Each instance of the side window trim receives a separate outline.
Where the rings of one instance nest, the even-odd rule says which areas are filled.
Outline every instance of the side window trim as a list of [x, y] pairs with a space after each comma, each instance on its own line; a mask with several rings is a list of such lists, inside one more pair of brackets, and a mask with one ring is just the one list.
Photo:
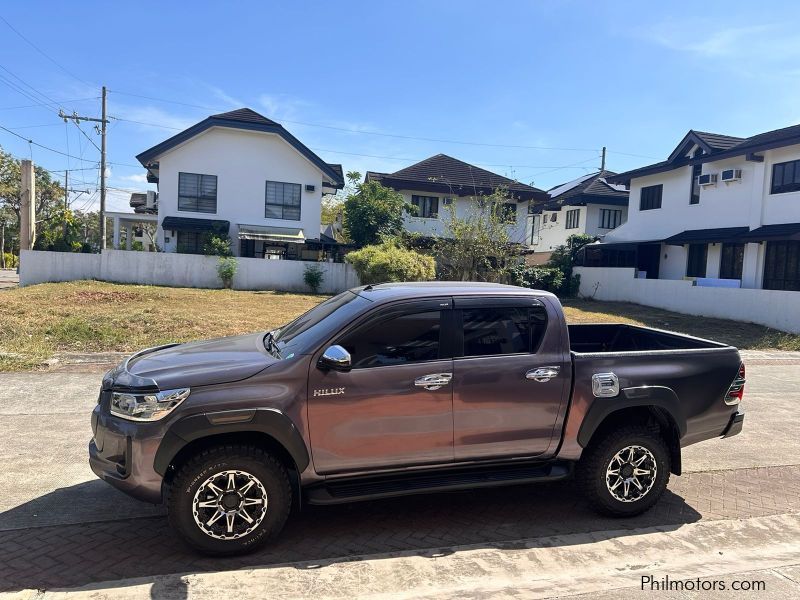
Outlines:
[[[362, 329], [366, 329], [388, 319], [421, 312], [440, 311], [440, 331], [439, 342], [440, 354], [439, 358], [425, 361], [417, 361], [409, 364], [422, 364], [444, 360], [451, 360], [456, 349], [453, 345], [453, 336], [448, 334], [453, 332], [453, 322], [452, 317], [453, 299], [448, 297], [442, 297], [399, 302], [380, 307], [368, 313], [358, 320], [339, 331], [320, 347], [318, 353], [324, 352], [327, 347], [338, 342], [344, 338], [357, 332]], [[390, 367], [396, 365], [385, 365], [381, 366], [359, 367], [353, 370], [372, 369]]]
[[[453, 331], [454, 349], [453, 360], [505, 356], [511, 356], [534, 355], [538, 353], [544, 341], [549, 320], [549, 316], [545, 304], [535, 297], [526, 298], [517, 297], [495, 298], [466, 297], [466, 298], [454, 298], [455, 303], [452, 320], [454, 327]], [[529, 336], [535, 335], [536, 331], [533, 325], [533, 321], [530, 317], [530, 311], [539, 308], [544, 316], [544, 322], [541, 329], [541, 334], [535, 344], [533, 338], [529, 339], [529, 351], [512, 353], [500, 354], [472, 355], [468, 356], [464, 354], [464, 325], [463, 314], [465, 310], [476, 308], [516, 308], [529, 309]]]

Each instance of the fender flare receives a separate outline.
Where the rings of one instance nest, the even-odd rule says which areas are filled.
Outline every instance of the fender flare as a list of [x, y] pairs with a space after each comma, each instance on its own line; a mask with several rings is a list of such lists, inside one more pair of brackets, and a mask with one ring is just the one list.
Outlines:
[[175, 422], [167, 431], [159, 446], [154, 459], [154, 470], [163, 477], [172, 461], [183, 448], [190, 443], [200, 439], [220, 434], [254, 432], [268, 435], [284, 448], [294, 461], [298, 474], [307, 468], [310, 462], [309, 453], [302, 436], [290, 418], [277, 409], [246, 409], [201, 413], [185, 417]]
[[614, 398], [595, 398], [584, 418], [578, 433], [577, 440], [581, 447], [586, 448], [595, 432], [606, 418], [616, 412], [631, 408], [648, 407], [656, 407], [665, 411], [671, 418], [677, 430], [679, 440], [684, 437], [687, 429], [687, 424], [678, 397], [672, 389], [664, 386], [642, 386], [623, 389], [620, 395]]

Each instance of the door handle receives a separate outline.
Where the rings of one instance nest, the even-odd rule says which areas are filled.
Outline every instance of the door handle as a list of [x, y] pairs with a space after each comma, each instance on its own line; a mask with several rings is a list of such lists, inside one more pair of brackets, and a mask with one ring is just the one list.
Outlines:
[[531, 380], [544, 383], [553, 378], [557, 377], [560, 371], [560, 366], [547, 366], [530, 370], [526, 372], [525, 378]]
[[417, 387], [421, 387], [431, 391], [435, 391], [448, 384], [449, 384], [452, 378], [452, 373], [436, 373], [418, 377], [413, 384]]

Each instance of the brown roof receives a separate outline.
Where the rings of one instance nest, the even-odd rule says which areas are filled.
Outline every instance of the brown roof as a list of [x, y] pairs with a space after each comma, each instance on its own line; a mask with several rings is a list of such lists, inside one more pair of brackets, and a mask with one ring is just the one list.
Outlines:
[[459, 196], [489, 195], [500, 187], [508, 189], [511, 195], [520, 200], [532, 199], [537, 200], [545, 200], [549, 198], [543, 190], [527, 185], [443, 154], [438, 154], [393, 173], [385, 173], [367, 172], [366, 181], [378, 181], [387, 186], [396, 189], [437, 192]]

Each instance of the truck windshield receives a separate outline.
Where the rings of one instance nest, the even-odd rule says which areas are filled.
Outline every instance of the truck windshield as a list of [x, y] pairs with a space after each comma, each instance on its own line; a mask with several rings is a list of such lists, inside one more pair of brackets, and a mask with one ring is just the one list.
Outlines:
[[[320, 342], [328, 335], [334, 332], [351, 320], [372, 302], [348, 290], [323, 302], [300, 316], [293, 321], [273, 331], [271, 340], [281, 357], [288, 358], [290, 354], [303, 354], [313, 351]], [[271, 351], [269, 345], [267, 349]]]

